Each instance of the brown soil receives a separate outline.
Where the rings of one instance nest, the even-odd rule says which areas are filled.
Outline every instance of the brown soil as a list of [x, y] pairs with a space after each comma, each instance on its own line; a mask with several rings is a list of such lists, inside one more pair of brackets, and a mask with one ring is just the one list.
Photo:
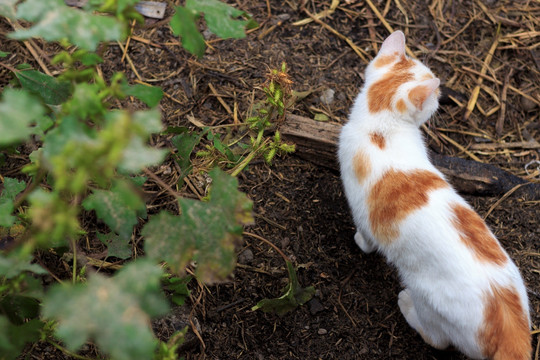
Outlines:
[[[164, 339], [189, 321], [200, 337], [191, 330], [180, 352], [187, 359], [465, 359], [455, 351], [437, 351], [429, 347], [407, 324], [397, 306], [397, 295], [401, 288], [396, 272], [377, 254], [364, 255], [353, 241], [354, 229], [337, 173], [291, 156], [276, 160], [272, 167], [258, 160], [240, 175], [241, 189], [253, 200], [256, 223], [245, 230], [272, 242], [294, 261], [302, 286], [315, 286], [316, 295], [309, 303], [282, 317], [250, 309], [261, 299], [278, 297], [287, 280], [285, 264], [277, 252], [260, 240], [247, 236], [239, 250], [239, 266], [230, 280], [222, 284], [202, 287], [192, 282], [192, 294], [186, 306], [154, 324], [157, 334]], [[390, 25], [405, 32], [409, 48], [440, 77], [444, 85], [457, 92], [452, 100], [442, 106], [430, 126], [431, 136], [427, 136], [428, 145], [436, 152], [470, 159], [470, 155], [538, 183], [540, 172], [534, 163], [525, 170], [525, 165], [540, 158], [539, 149], [522, 147], [473, 149], [476, 144], [540, 140], [539, 106], [539, 53], [537, 48], [540, 8], [529, 1], [434, 1], [428, 2], [372, 1]], [[124, 71], [132, 82], [136, 80], [135, 67], [143, 81], [162, 87], [167, 94], [161, 105], [164, 122], [170, 126], [193, 126], [188, 115], [207, 125], [232, 124], [236, 107], [239, 120], [244, 121], [253, 100], [262, 98], [261, 86], [268, 70], [287, 62], [295, 90], [313, 92], [294, 106], [293, 113], [309, 117], [325, 112], [332, 122], [345, 123], [351, 105], [362, 82], [365, 63], [347, 43], [317, 22], [295, 27], [294, 22], [309, 17], [300, 4], [313, 14], [330, 7], [330, 1], [269, 1], [237, 0], [234, 5], [254, 15], [261, 26], [240, 40], [220, 40], [210, 35], [205, 57], [199, 60], [186, 53], [164, 23], [147, 23], [146, 28], [136, 30], [127, 52], [134, 65], [120, 61], [123, 51], [113, 43], [108, 50], [102, 72]], [[522, 272], [529, 291], [533, 329], [540, 327], [540, 202], [510, 197], [496, 206], [486, 220]], [[321, 20], [357, 45], [370, 59], [388, 32], [365, 1], [342, 1], [333, 14]], [[150, 183], [153, 211], [170, 206], [173, 199], [156, 184]], [[478, 75], [495, 37], [498, 22], [502, 23], [500, 33], [506, 35], [500, 41], [484, 76]], [[464, 120], [465, 107], [479, 78], [484, 78], [476, 107], [468, 120]], [[175, 184], [178, 174], [171, 161], [154, 172], [166, 183]], [[482, 216], [499, 198], [467, 197]], [[328, 89], [335, 90], [334, 100], [329, 106], [320, 101], [321, 94]], [[538, 360], [538, 331], [533, 337], [534, 358]], [[23, 47], [19, 51], [25, 62], [35, 63]], [[502, 110], [503, 123], [500, 136], [495, 129]], [[166, 138], [158, 138], [155, 145], [170, 146]], [[182, 192], [193, 198], [193, 192], [186, 187]], [[45, 47], [42, 51], [51, 54], [54, 49]], [[495, 109], [504, 102], [506, 110]], [[230, 108], [225, 109], [219, 98]]]

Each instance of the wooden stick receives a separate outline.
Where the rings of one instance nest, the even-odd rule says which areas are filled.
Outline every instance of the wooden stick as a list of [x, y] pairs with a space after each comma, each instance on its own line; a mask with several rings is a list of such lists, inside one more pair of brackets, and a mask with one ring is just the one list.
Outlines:
[[127, 51], [121, 43], [117, 41], [117, 43], [122, 51], [125, 53], [127, 59], [129, 64], [136, 76], [138, 80], [142, 82], [143, 81], [135, 66], [132, 61], [130, 56], [127, 53]]
[[[320, 20], [334, 13], [340, 2], [340, 0], [332, 0], [332, 2], [329, 8], [322, 11], [318, 13], [313, 15], [316, 18]], [[305, 25], [314, 21], [314, 17], [312, 17], [304, 19], [295, 22], [291, 25], [296, 26]]]
[[[394, 31], [390, 24], [388, 23], [384, 17], [379, 11], [375, 5], [373, 4], [371, 0], [366, 0], [366, 2], [374, 13], [385, 27], [390, 33], [393, 33]], [[406, 51], [409, 56], [415, 59], [417, 59], [417, 58], [407, 45], [406, 47]]]
[[479, 158], [465, 148], [461, 145], [449, 137], [442, 133], [438, 134], [444, 139], [450, 143], [461, 151], [468, 155], [471, 159], [476, 160], [474, 161], [482, 162]]
[[130, 34], [126, 40], [125, 47], [122, 57], [120, 61], [123, 62], [127, 54], [128, 49], [130, 44], [131, 39], [131, 35], [133, 32], [134, 27], [137, 21], [133, 20], [130, 28]]
[[[526, 180], [502, 170], [492, 165], [470, 160], [430, 153], [431, 161], [447, 178], [454, 187], [461, 193], [485, 196], [502, 196], [519, 184], [525, 184], [515, 190], [514, 196], [519, 196], [529, 200], [535, 201], [540, 199], [540, 184], [531, 183]], [[284, 139], [296, 143], [296, 155], [314, 163], [335, 170], [340, 170], [336, 156], [337, 144], [341, 128], [341, 124], [326, 122], [318, 122], [305, 117], [289, 114], [279, 129]]]
[[[23, 41], [23, 43], [40, 66], [44, 73], [50, 76], [53, 76], [46, 65], [41, 58], [37, 53], [36, 49], [37, 47], [32, 39], [28, 40]], [[6, 18], [9, 23], [15, 31], [16, 30], [23, 29], [23, 28], [17, 21], [13, 22], [8, 18]]]
[[521, 187], [527, 184], [525, 183], [520, 183], [522, 184], [518, 184], [511, 189], [507, 192], [499, 199], [497, 200], [495, 204], [492, 205], [484, 216], [484, 220], [488, 219], [487, 218], [497, 206], [498, 206], [506, 199]]
[[208, 83], [209, 87], [212, 93], [218, 100], [223, 107], [227, 112], [229, 115], [233, 115], [233, 113], [229, 106], [217, 92], [215, 88], [212, 83]]
[[[460, 69], [464, 71], [470, 72], [494, 83], [499, 85], [503, 85], [503, 82], [490, 76], [485, 74], [481, 74], [481, 73], [473, 69], [466, 66], [464, 66]], [[508, 89], [534, 102], [539, 105], [540, 105], [540, 100], [533, 97], [512, 86], [513, 85], [508, 85]]]
[[540, 143], [536, 141], [522, 141], [520, 142], [498, 143], [480, 143], [471, 145], [471, 149], [476, 150], [486, 150], [507, 149], [511, 148], [532, 149], [540, 149]]
[[[476, 105], [482, 83], [485, 77], [481, 76], [477, 79], [477, 83], [471, 94], [471, 96], [467, 105], [467, 109], [464, 116], [464, 120], [467, 121], [469, 118]], [[491, 46], [485, 59], [480, 73], [483, 75], [485, 75], [493, 57], [493, 55], [499, 43], [500, 36], [497, 35], [492, 45]], [[472, 124], [476, 127], [477, 127], [477, 124]]]
[[510, 78], [513, 72], [513, 68], [510, 68], [508, 72], [505, 77], [505, 80], [504, 85], [501, 92], [501, 102], [500, 111], [498, 119], [496, 123], [496, 132], [499, 137], [501, 136], [503, 129], [505, 116], [506, 114], [506, 110], [507, 92], [510, 80]]
[[311, 17], [314, 21], [322, 26], [347, 43], [355, 52], [365, 63], [369, 63], [368, 57], [367, 53], [365, 53], [349, 38], [343, 35], [333, 28], [319, 19], [317, 18], [306, 9], [304, 9], [307, 15]]

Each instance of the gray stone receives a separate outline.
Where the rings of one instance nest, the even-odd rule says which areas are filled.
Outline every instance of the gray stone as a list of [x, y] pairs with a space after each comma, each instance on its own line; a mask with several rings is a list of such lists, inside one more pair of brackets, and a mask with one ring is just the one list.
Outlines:
[[249, 249], [245, 249], [242, 253], [239, 254], [238, 258], [238, 262], [242, 264], [246, 264], [251, 263], [251, 262], [254, 258], [254, 255], [251, 249], [247, 248]]
[[335, 91], [332, 89], [328, 89], [324, 91], [323, 91], [320, 97], [320, 101], [325, 105], [329, 105], [333, 103], [334, 99]]

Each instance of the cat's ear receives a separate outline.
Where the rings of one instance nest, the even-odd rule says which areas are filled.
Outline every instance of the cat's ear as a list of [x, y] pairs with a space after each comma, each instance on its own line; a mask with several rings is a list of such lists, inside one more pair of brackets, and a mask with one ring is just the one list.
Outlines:
[[385, 39], [378, 54], [379, 55], [404, 55], [405, 53], [405, 34], [401, 31], [395, 31], [389, 36]]
[[413, 88], [409, 91], [408, 97], [410, 101], [417, 109], [421, 111], [425, 102], [432, 94], [438, 90], [440, 84], [440, 80], [438, 78], [434, 78], [423, 81], [418, 85]]

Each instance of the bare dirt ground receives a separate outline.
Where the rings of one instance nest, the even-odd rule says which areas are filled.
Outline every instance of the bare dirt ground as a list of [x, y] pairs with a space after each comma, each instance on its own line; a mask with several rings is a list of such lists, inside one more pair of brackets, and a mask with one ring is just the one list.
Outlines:
[[[292, 113], [308, 117], [323, 113], [334, 123], [345, 123], [351, 105], [363, 81], [364, 59], [371, 59], [391, 28], [404, 30], [410, 50], [439, 76], [443, 84], [456, 92], [451, 101], [441, 107], [431, 123], [426, 141], [433, 152], [489, 163], [533, 182], [540, 182], [539, 149], [540, 131], [540, 52], [538, 48], [540, 5], [533, 1], [361, 1], [349, 0], [335, 1], [330, 15], [301, 26], [293, 23], [332, 7], [330, 1], [237, 0], [227, 2], [253, 15], [261, 26], [240, 40], [220, 40], [206, 33], [209, 47], [204, 58], [197, 59], [185, 52], [164, 22], [150, 23], [135, 31], [127, 52], [132, 61], [121, 61], [123, 51], [113, 43], [107, 51], [103, 72], [124, 71], [132, 82], [138, 79], [162, 87], [167, 95], [160, 105], [166, 125], [193, 127], [188, 115], [206, 125], [232, 124], [235, 114], [242, 122], [254, 100], [264, 97], [260, 88], [268, 70], [287, 62], [296, 91], [310, 91], [309, 95], [294, 106]], [[432, 350], [407, 324], [397, 306], [397, 295], [401, 288], [396, 272], [377, 254], [364, 255], [353, 242], [354, 229], [337, 172], [314, 165], [292, 156], [278, 160], [270, 167], [259, 161], [239, 176], [241, 188], [253, 200], [256, 223], [245, 230], [270, 240], [294, 260], [302, 286], [314, 285], [317, 293], [309, 303], [282, 317], [250, 310], [260, 299], [278, 297], [287, 280], [285, 264], [275, 250], [248, 235], [239, 250], [239, 265], [229, 282], [203, 287], [193, 283], [191, 296], [185, 308], [153, 325], [159, 336], [166, 338], [189, 317], [201, 338], [190, 332], [180, 354], [189, 359], [465, 359], [459, 352]], [[533, 328], [533, 359], [539, 357], [540, 297], [540, 203], [511, 196], [498, 203], [486, 220], [520, 269], [529, 290]], [[169, 206], [173, 199], [151, 182], [147, 187], [155, 210]], [[482, 217], [501, 198], [466, 197]], [[175, 185], [178, 175], [166, 166], [154, 171], [164, 182]], [[466, 107], [478, 85], [479, 91], [475, 109], [465, 121]], [[329, 90], [335, 91], [332, 101], [326, 104], [320, 97]], [[21, 62], [35, 63], [22, 47]], [[158, 138], [155, 145], [172, 147], [166, 138]], [[51, 55], [54, 49], [46, 47], [42, 51]], [[9, 77], [2, 72], [2, 84]], [[494, 57], [488, 62], [490, 48]]]

